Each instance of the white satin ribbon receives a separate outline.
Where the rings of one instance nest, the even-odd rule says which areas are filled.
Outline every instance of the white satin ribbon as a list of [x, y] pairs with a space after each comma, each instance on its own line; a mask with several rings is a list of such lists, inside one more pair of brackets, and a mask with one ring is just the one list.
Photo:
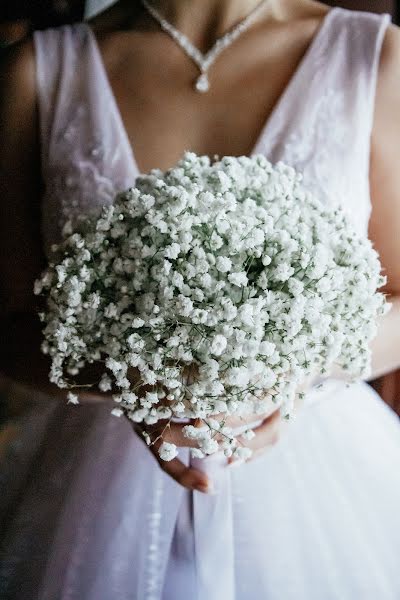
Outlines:
[[235, 596], [234, 565], [234, 548], [231, 479], [230, 467], [226, 466], [228, 461], [221, 451], [204, 459], [192, 458], [190, 462], [193, 467], [206, 473], [214, 484], [215, 494], [203, 494], [199, 492], [193, 492], [193, 521], [196, 573], [196, 584], [197, 600], [234, 600]]

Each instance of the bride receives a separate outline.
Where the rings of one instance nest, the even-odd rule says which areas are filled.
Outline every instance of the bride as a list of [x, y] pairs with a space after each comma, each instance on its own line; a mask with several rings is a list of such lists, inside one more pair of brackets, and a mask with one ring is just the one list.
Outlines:
[[[360, 233], [370, 236], [380, 254], [393, 308], [382, 320], [373, 347], [372, 378], [400, 365], [400, 173], [397, 150], [400, 144], [400, 33], [387, 16], [328, 7], [312, 0], [124, 0], [88, 1], [85, 22], [39, 32], [11, 52], [2, 66], [0, 167], [2, 212], [0, 239], [2, 358], [1, 390], [9, 418], [2, 429], [0, 461], [1, 498], [0, 503], [1, 535], [0, 597], [4, 600], [254, 600], [398, 600], [400, 596], [400, 470], [400, 426], [397, 418], [364, 381], [350, 386], [338, 377], [328, 379], [320, 389], [310, 388], [294, 422], [284, 428], [276, 411], [266, 415], [255, 439], [256, 458], [242, 465], [211, 458], [200, 464], [191, 463], [177, 422], [169, 434], [180, 447], [179, 458], [159, 464], [127, 421], [110, 416], [110, 399], [88, 391], [78, 406], [68, 405], [62, 393], [47, 384], [47, 364], [39, 352], [40, 338], [32, 287], [67, 219], [80, 212], [94, 213], [111, 201], [116, 191], [133, 185], [139, 172], [172, 166], [186, 149], [212, 156], [262, 153], [274, 162], [282, 160], [304, 172], [304, 181], [325, 203], [341, 202]], [[212, 47], [208, 63], [203, 54]]]

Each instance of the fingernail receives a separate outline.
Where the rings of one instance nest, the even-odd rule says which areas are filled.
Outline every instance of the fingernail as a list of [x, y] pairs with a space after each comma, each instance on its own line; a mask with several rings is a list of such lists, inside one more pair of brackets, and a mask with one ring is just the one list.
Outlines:
[[229, 465], [230, 468], [237, 467], [241, 466], [244, 462], [244, 460], [240, 459], [236, 459], [238, 460], [235, 460], [231, 463]]
[[216, 495], [218, 493], [212, 481], [210, 481], [208, 485], [208, 491], [207, 493], [211, 495]]
[[209, 483], [199, 483], [195, 485], [195, 489], [203, 493], [214, 494], [215, 494], [215, 490], [213, 485], [212, 482], [207, 482]]

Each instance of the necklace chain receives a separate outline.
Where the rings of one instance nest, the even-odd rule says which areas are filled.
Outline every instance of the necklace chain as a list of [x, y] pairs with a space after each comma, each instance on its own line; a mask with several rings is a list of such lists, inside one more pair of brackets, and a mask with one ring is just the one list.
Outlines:
[[160, 26], [181, 48], [185, 53], [196, 65], [200, 69], [200, 74], [194, 83], [194, 87], [196, 91], [203, 93], [208, 91], [210, 86], [208, 75], [208, 71], [221, 52], [231, 45], [242, 33], [248, 29], [255, 20], [267, 0], [261, 0], [251, 12], [241, 21], [226, 33], [217, 39], [212, 47], [204, 54], [188, 39], [186, 35], [178, 30], [169, 22], [146, 0], [141, 0], [144, 7], [153, 18], [158, 22]]

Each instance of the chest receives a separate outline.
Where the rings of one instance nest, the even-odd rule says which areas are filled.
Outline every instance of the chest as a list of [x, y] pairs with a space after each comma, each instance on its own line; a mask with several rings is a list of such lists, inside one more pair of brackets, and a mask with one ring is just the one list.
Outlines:
[[278, 29], [265, 34], [258, 32], [237, 41], [220, 55], [209, 71], [210, 90], [203, 94], [195, 91], [193, 85], [199, 73], [197, 68], [182, 50], [164, 34], [149, 35], [145, 40], [140, 34], [116, 33], [98, 41], [99, 56], [104, 67], [104, 73], [120, 118], [140, 170], [146, 171], [153, 167], [167, 168], [173, 164], [189, 149], [199, 154], [216, 155], [238, 155], [251, 153], [276, 106], [287, 90], [311, 43], [317, 22], [299, 28], [290, 35]]
[[64, 30], [63, 60], [66, 55], [68, 67], [54, 77], [57, 101], [52, 112], [46, 113], [42, 101], [42, 113], [50, 117], [41, 124], [49, 134], [44, 141], [43, 169], [45, 181], [43, 204], [43, 230], [50, 243], [59, 237], [59, 230], [67, 220], [83, 214], [97, 214], [102, 205], [112, 203], [116, 192], [134, 185], [137, 174], [155, 167], [168, 168], [187, 150], [209, 155], [264, 154], [271, 162], [284, 161], [302, 172], [307, 186], [325, 203], [344, 205], [361, 231], [365, 230], [370, 210], [368, 172], [372, 60], [362, 59], [351, 45], [357, 38], [349, 34], [344, 52], [336, 52], [331, 38], [342, 40], [334, 31], [335, 20], [331, 18], [318, 38], [314, 38], [311, 48], [299, 47], [292, 55], [292, 65], [285, 59], [285, 68], [278, 68], [277, 56], [265, 58], [266, 50], [245, 53], [239, 63], [241, 53], [226, 55], [226, 63], [216, 62], [210, 73], [211, 90], [203, 96], [191, 89], [199, 71], [173, 45], [166, 59], [157, 47], [150, 53], [141, 43], [131, 47], [134, 55], [111, 51], [107, 44], [97, 43], [86, 26]]

